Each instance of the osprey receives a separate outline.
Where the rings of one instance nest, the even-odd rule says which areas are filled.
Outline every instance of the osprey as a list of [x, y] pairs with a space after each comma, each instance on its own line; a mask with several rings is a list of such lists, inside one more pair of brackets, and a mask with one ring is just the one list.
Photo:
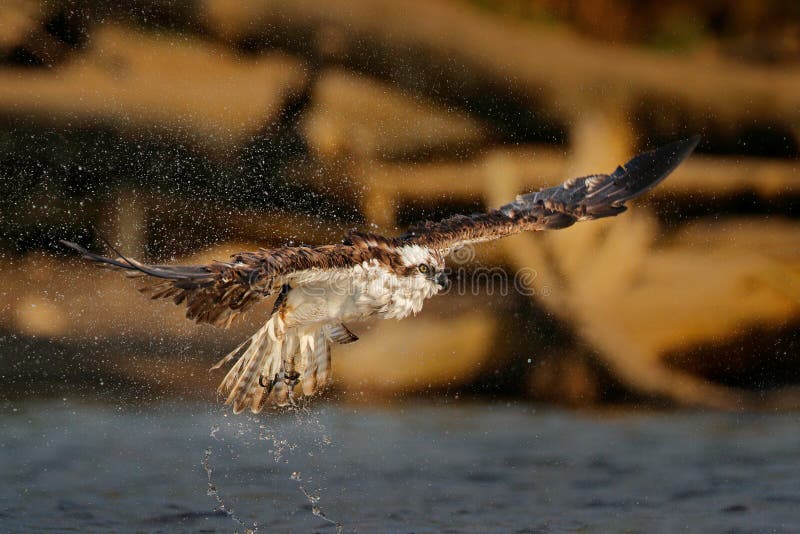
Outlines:
[[401, 319], [420, 311], [425, 301], [448, 286], [445, 259], [449, 252], [465, 245], [487, 241], [523, 232], [565, 228], [577, 222], [615, 216], [626, 210], [625, 203], [654, 187], [675, 169], [695, 148], [700, 138], [696, 136], [638, 155], [610, 174], [598, 174], [568, 180], [561, 185], [518, 196], [513, 202], [484, 213], [469, 216], [459, 215], [436, 222], [424, 222], [398, 237], [386, 237], [369, 233], [351, 232], [338, 244], [315, 246], [287, 246], [235, 254], [230, 261], [188, 266], [146, 265], [120, 254], [115, 258], [97, 255], [72, 242], [60, 241], [89, 260], [126, 271], [144, 282], [140, 290], [155, 299], [166, 298], [185, 305], [187, 319], [224, 327], [263, 298], [278, 295], [272, 311], [263, 327], [219, 361], [212, 370], [234, 361], [219, 387], [236, 414], [248, 408], [258, 414], [266, 404], [285, 405], [293, 401], [296, 388], [307, 397], [322, 389], [331, 379], [330, 349], [333, 343], [351, 343], [358, 339], [344, 324], [373, 317]]

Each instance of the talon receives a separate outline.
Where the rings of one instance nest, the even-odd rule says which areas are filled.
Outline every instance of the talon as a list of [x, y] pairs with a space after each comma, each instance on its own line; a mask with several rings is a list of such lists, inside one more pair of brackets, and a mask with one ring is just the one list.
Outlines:
[[259, 385], [267, 389], [267, 395], [269, 395], [276, 384], [279, 382], [280, 378], [279, 374], [276, 374], [269, 382], [265, 383], [265, 377], [262, 373], [259, 377]]
[[295, 386], [299, 381], [300, 374], [296, 371], [291, 371], [284, 374], [284, 380], [287, 385], [291, 387]]

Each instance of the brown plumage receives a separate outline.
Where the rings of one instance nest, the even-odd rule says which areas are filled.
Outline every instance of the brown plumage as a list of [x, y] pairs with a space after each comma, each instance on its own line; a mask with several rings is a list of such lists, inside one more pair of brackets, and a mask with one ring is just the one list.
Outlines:
[[437, 222], [426, 222], [411, 228], [400, 240], [406, 243], [414, 243], [445, 251], [467, 244], [491, 240], [526, 231], [552, 230], [565, 228], [580, 220], [589, 220], [618, 215], [626, 210], [625, 202], [637, 197], [653, 188], [670, 174], [694, 150], [700, 139], [698, 135], [690, 138], [638, 155], [609, 175], [602, 174], [570, 179], [562, 184], [536, 192], [518, 196], [515, 201], [486, 213], [469, 216], [459, 215]]
[[405, 269], [394, 250], [399, 245], [397, 240], [367, 233], [353, 232], [346, 236], [341, 244], [315, 246], [286, 246], [236, 254], [227, 262], [215, 261], [206, 265], [171, 266], [167, 265], [146, 265], [121, 255], [114, 259], [95, 254], [74, 243], [61, 240], [62, 244], [80, 253], [85, 258], [103, 265], [124, 269], [133, 278], [139, 279], [142, 283], [139, 289], [153, 299], [172, 299], [176, 305], [186, 304], [186, 317], [197, 322], [226, 327], [238, 316], [260, 300], [277, 292], [292, 273], [312, 269], [337, 269], [349, 267], [373, 260], [392, 269], [401, 271]]
[[[146, 265], [118, 254], [116, 259], [97, 255], [74, 243], [61, 241], [93, 262], [123, 270], [142, 281], [141, 290], [155, 299], [167, 298], [179, 305], [186, 304], [186, 316], [195, 321], [225, 327], [263, 298], [280, 292], [276, 306], [264, 327], [220, 361], [214, 368], [236, 359], [219, 388], [237, 412], [247, 408], [257, 413], [268, 401], [280, 405], [290, 401], [295, 384], [308, 396], [327, 384], [330, 376], [330, 343], [349, 343], [358, 339], [341, 323], [371, 317], [402, 318], [421, 310], [422, 303], [447, 285], [443, 256], [463, 245], [496, 239], [521, 232], [566, 228], [578, 221], [614, 216], [626, 211], [625, 203], [653, 188], [675, 169], [697, 146], [698, 136], [638, 155], [612, 173], [569, 179], [561, 185], [518, 196], [513, 202], [484, 213], [469, 216], [459, 215], [437, 222], [427, 222], [411, 228], [406, 234], [395, 238], [357, 232], [349, 233], [340, 244], [313, 246], [289, 246], [238, 253], [229, 260], [190, 266]], [[341, 283], [349, 281], [348, 293], [341, 293]]]
[[89, 260], [127, 270], [131, 276], [142, 279], [141, 291], [154, 299], [169, 298], [177, 305], [186, 304], [186, 318], [199, 322], [225, 327], [260, 300], [277, 292], [292, 273], [309, 269], [341, 269], [374, 260], [398, 272], [408, 269], [400, 260], [396, 252], [398, 246], [415, 244], [437, 250], [444, 256], [452, 249], [467, 244], [491, 240], [522, 232], [566, 228], [578, 221], [613, 216], [626, 211], [625, 202], [651, 189], [670, 174], [693, 150], [700, 139], [696, 136], [638, 155], [609, 175], [602, 174], [570, 179], [560, 185], [517, 197], [515, 201], [485, 213], [468, 216], [458, 215], [436, 222], [426, 222], [412, 227], [405, 235], [395, 238], [360, 232], [349, 233], [340, 244], [313, 246], [286, 246], [236, 254], [228, 262], [216, 261], [206, 265], [185, 266], [145, 265], [121, 255], [114, 259], [95, 254], [74, 243], [61, 241], [64, 245], [77, 251]]

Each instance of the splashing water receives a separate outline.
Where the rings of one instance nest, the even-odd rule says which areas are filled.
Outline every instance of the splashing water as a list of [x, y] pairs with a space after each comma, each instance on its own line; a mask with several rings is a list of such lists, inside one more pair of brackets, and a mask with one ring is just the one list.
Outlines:
[[[332, 445], [332, 440], [328, 431], [317, 415], [312, 413], [306, 406], [295, 406], [285, 416], [291, 416], [294, 429], [302, 429], [306, 435], [297, 442], [290, 440], [283, 436], [280, 426], [286, 423], [286, 419], [278, 419], [275, 425], [265, 424], [263, 420], [253, 417], [246, 419], [227, 419], [237, 445], [251, 446], [258, 442], [268, 442], [267, 451], [273, 462], [286, 465], [290, 463], [292, 454], [304, 449], [308, 457], [314, 457], [317, 452], [323, 452]], [[208, 489], [206, 493], [217, 501], [217, 509], [223, 511], [248, 533], [258, 532], [258, 522], [253, 521], [252, 527], [248, 526], [229, 503], [224, 501], [212, 477], [211, 457], [213, 453], [211, 445], [204, 452], [202, 464], [207, 476]], [[313, 477], [303, 478], [299, 471], [293, 471], [288, 479], [299, 484], [299, 490], [311, 506], [311, 511], [313, 515], [336, 527], [336, 533], [341, 534], [344, 528], [341, 522], [331, 519], [323, 510], [320, 504], [322, 488], [307, 490], [306, 486], [312, 482]], [[209, 436], [219, 443], [227, 441], [218, 435], [222, 429], [218, 423], [211, 427]], [[233, 444], [228, 442], [227, 447], [233, 458], [237, 457]], [[255, 440], [251, 437], [255, 434]]]
[[[313, 495], [307, 492], [305, 488], [302, 485], [298, 487], [308, 500], [312, 507], [312, 514], [329, 523], [335, 525], [336, 529], [336, 534], [342, 534], [343, 530], [343, 526], [341, 523], [328, 518], [319, 505], [320, 497], [319, 495]], [[297, 480], [300, 480], [298, 476]]]
[[[206, 473], [208, 486], [207, 495], [214, 498], [218, 504], [217, 509], [223, 511], [237, 523], [244, 528], [246, 534], [254, 534], [258, 529], [257, 523], [253, 522], [253, 529], [249, 528], [235, 512], [233, 508], [227, 506], [220, 495], [216, 486], [213, 481], [210, 460], [212, 453], [211, 446], [205, 449], [203, 458], [201, 463]], [[211, 434], [213, 438], [215, 432], [213, 428]]]
[[[301, 406], [294, 410], [293, 413], [295, 420], [298, 425], [303, 425], [310, 430], [316, 430], [319, 434], [319, 438], [313, 441], [318, 449], [322, 452], [326, 448], [330, 446], [332, 442], [327, 430], [318, 417], [314, 417], [309, 409], [305, 406]], [[298, 489], [304, 495], [311, 505], [313, 515], [331, 524], [335, 525], [336, 529], [336, 534], [340, 534], [344, 531], [342, 523], [331, 519], [325, 514], [319, 504], [321, 497], [319, 494], [313, 495], [306, 490], [301, 484]], [[293, 470], [290, 479], [299, 483], [303, 480], [299, 472]], [[308, 454], [313, 457], [313, 452], [309, 451]]]

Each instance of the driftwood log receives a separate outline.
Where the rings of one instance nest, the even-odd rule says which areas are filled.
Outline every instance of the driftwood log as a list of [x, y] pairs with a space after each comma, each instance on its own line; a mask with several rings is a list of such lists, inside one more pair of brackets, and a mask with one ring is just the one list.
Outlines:
[[750, 121], [754, 115], [797, 136], [800, 125], [800, 69], [796, 66], [771, 66], [748, 64], [704, 54], [681, 57], [587, 40], [562, 29], [546, 28], [495, 16], [467, 3], [453, 0], [316, 0], [245, 2], [234, 0], [202, 0], [203, 19], [209, 31], [230, 43], [250, 47], [280, 47], [304, 55], [316, 64], [329, 61], [385, 79], [404, 88], [474, 111], [511, 136], [524, 139], [553, 133], [542, 128], [549, 120], [560, 126], [582, 117], [587, 108], [617, 102], [617, 108], [632, 113], [643, 112], [673, 117], [676, 123], [691, 128], [711, 123], [725, 124]]
[[290, 100], [303, 92], [308, 81], [304, 62], [282, 54], [273, 54], [243, 61], [224, 48], [194, 39], [155, 35], [112, 26], [96, 28], [92, 35], [92, 46], [74, 60], [55, 69], [8, 68], [0, 70], [0, 112], [6, 116], [32, 120], [46, 126], [70, 124], [74, 128], [108, 125], [125, 132], [155, 136], [165, 133], [174, 138], [190, 141], [221, 156], [278, 120]]
[[[203, 0], [156, 8], [186, 33], [131, 29], [137, 17], [116, 17], [111, 25], [96, 17], [76, 32], [52, 32], [59, 9], [29, 10], [17, 1], [0, 36], [0, 114], [12, 125], [66, 130], [109, 126], [127, 143], [158, 137], [204, 149], [211, 175], [232, 176], [248, 161], [236, 159], [252, 137], [268, 137], [276, 121], [295, 138], [299, 153], [273, 176], [245, 175], [256, 193], [287, 183], [333, 205], [340, 220], [287, 209], [236, 208], [205, 200], [165, 198], [130, 179], [111, 202], [33, 190], [30, 211], [13, 215], [16, 226], [75, 231], [96, 223], [128, 252], [141, 252], [181, 230], [204, 233], [196, 244], [171, 243], [181, 262], [224, 257], [235, 249], [292, 241], [332, 242], [353, 224], [401, 232], [409, 220], [409, 203], [440, 211], [503, 204], [515, 195], [586, 173], [611, 170], [638, 149], [683, 130], [711, 132], [706, 152], [695, 155], [626, 217], [546, 235], [519, 236], [478, 250], [466, 268], [499, 263], [509, 272], [534, 267], [527, 306], [544, 311], [573, 336], [555, 352], [580, 365], [548, 367], [539, 346], [498, 348], [498, 340], [515, 338], [504, 321], [517, 313], [506, 300], [487, 296], [492, 313], [452, 296], [421, 318], [359, 333], [363, 342], [341, 355], [339, 382], [345, 389], [380, 394], [464, 387], [511, 365], [539, 398], [564, 389], [574, 401], [602, 398], [591, 384], [599, 368], [634, 395], [682, 404], [731, 408], [760, 405], [759, 396], [689, 372], [702, 366], [683, 361], [699, 347], [716, 357], [751, 331], [788, 329], [799, 320], [797, 221], [778, 217], [798, 195], [797, 149], [800, 126], [800, 68], [740, 63], [710, 54], [670, 55], [591, 41], [564, 30], [512, 22], [459, 1], [315, 0], [250, 2]], [[171, 308], [158, 308], [95, 271], [65, 271], [59, 260], [34, 254], [4, 263], [0, 311], [4, 329], [27, 340], [45, 338], [76, 348], [89, 330], [112, 346], [122, 333], [149, 351], [148, 337], [158, 336], [184, 347], [180, 364], [167, 353], [157, 368], [171, 367], [183, 378], [203, 367], [186, 364], [194, 350], [211, 360], [251, 324], [227, 336], [183, 324]], [[777, 154], [749, 153], [746, 147], [726, 157], [716, 145], [726, 132], [748, 127], [754, 119], [782, 143]], [[408, 361], [388, 381], [369, 383], [370, 366], [383, 367], [400, 356]], [[117, 357], [114, 369], [145, 376], [148, 368]], [[793, 394], [774, 393], [763, 397], [774, 406], [798, 405]], [[190, 254], [213, 241], [209, 236], [223, 236], [229, 241], [206, 256]], [[74, 277], [96, 280], [88, 294], [77, 290]], [[14, 55], [24, 53], [40, 63], [22, 69]], [[736, 213], [742, 198], [757, 206], [749, 216]], [[384, 341], [414, 339], [404, 350]], [[771, 355], [793, 365], [793, 354]], [[255, 162], [265, 154], [250, 146]], [[196, 180], [191, 167], [181, 179]], [[711, 218], [698, 206], [713, 206]]]

